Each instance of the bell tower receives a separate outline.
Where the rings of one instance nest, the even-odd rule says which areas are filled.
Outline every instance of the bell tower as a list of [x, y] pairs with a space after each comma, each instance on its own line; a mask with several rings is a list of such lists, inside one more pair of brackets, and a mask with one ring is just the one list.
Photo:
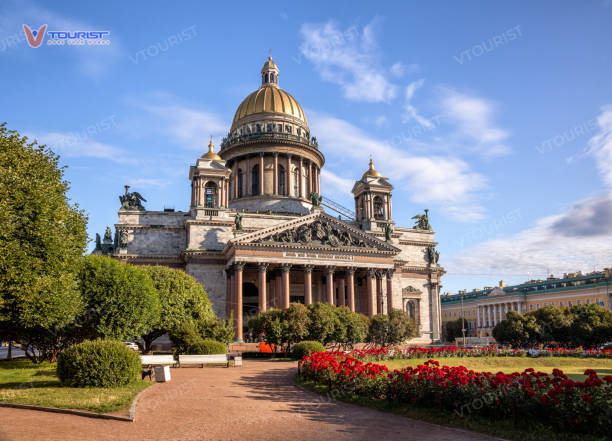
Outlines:
[[361, 229], [366, 230], [384, 230], [387, 224], [393, 224], [392, 218], [391, 201], [393, 186], [389, 183], [387, 178], [383, 177], [374, 167], [374, 162], [370, 154], [369, 168], [362, 176], [360, 180], [355, 183], [352, 190], [355, 200], [355, 207], [356, 219]]
[[[190, 179], [192, 184], [191, 210], [197, 215], [218, 215], [218, 209], [227, 209], [229, 202], [229, 177], [232, 171], [226, 167], [226, 162], [219, 155], [214, 152], [214, 146], [211, 138], [207, 153], [197, 159], [196, 165], [190, 167]], [[214, 213], [210, 209], [216, 209]]]

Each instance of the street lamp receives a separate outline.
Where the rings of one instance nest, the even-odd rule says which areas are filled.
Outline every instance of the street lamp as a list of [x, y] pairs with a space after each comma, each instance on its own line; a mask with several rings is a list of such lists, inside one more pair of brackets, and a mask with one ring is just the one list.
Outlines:
[[463, 305], [464, 306], [463, 302], [464, 298], [462, 294], [461, 299], [461, 315], [462, 325], [463, 345], [465, 348], [466, 344], [466, 331], [465, 326], [464, 309]]

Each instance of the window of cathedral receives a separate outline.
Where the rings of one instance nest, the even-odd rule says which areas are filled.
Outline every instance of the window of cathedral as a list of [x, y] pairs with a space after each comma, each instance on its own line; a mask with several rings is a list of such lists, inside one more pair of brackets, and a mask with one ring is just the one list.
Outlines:
[[242, 170], [240, 169], [238, 169], [238, 198], [244, 197], [243, 196], [243, 187], [244, 175]]
[[216, 195], [217, 191], [217, 187], [215, 183], [213, 182], [208, 182], [205, 186], [205, 199], [204, 203], [206, 208], [214, 208], [215, 206]]
[[269, 77], [267, 72], [265, 75], [265, 77], [264, 82], [267, 83], [269, 82]]
[[274, 124], [268, 123], [266, 127], [266, 131], [269, 132], [273, 132], [274, 126]]
[[246, 127], [246, 133], [247, 135], [251, 134], [251, 128], [248, 124]]
[[279, 164], [278, 167], [278, 192], [281, 196], [286, 194], [285, 176], [285, 170], [284, 166]]
[[278, 132], [281, 133], [283, 132], [283, 126], [282, 124], [278, 124], [277, 126], [278, 128]]
[[260, 129], [262, 128], [261, 124], [257, 123], [259, 124], [256, 124], [256, 133], [261, 133], [262, 130]]
[[375, 196], [374, 199], [374, 211], [375, 219], [384, 219], [384, 206], [382, 198], [379, 196]]
[[301, 136], [301, 129], [299, 128], [297, 128], [296, 131], [297, 136]]
[[288, 133], [292, 133], [292, 127], [290, 125], [286, 125], [285, 128], [286, 132]]
[[255, 195], [259, 194], [259, 187], [260, 171], [259, 164], [255, 164], [252, 169], [251, 182], [251, 195]]

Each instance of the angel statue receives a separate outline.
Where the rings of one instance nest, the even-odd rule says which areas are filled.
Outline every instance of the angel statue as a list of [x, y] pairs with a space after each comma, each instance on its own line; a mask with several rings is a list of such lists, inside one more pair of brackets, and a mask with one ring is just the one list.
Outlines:
[[310, 195], [312, 205], [315, 207], [320, 207], [323, 198], [319, 193], [313, 192]]
[[391, 236], [394, 230], [392, 225], [389, 223], [387, 223], [384, 227], [385, 240], [388, 242], [391, 241]]
[[425, 214], [418, 214], [412, 217], [412, 219], [416, 219], [415, 226], [413, 227], [414, 229], [427, 230], [431, 230], [431, 227], [429, 223], [428, 214], [429, 209], [425, 209]]
[[147, 202], [138, 192], [129, 192], [130, 185], [125, 185], [125, 194], [120, 196], [119, 197], [121, 204], [121, 210], [139, 210], [144, 211], [145, 209], [141, 202], [142, 201]]
[[242, 218], [243, 216], [238, 212], [237, 212], [234, 219], [235, 223], [235, 227], [236, 231], [241, 231], [242, 229]]
[[429, 246], [427, 249], [427, 253], [429, 262], [433, 264], [437, 264], [438, 263], [439, 255], [440, 254], [433, 246]]

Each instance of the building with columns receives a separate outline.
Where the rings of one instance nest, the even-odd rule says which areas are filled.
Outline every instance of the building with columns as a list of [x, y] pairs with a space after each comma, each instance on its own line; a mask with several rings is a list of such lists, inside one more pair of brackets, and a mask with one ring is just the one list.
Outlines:
[[[326, 302], [369, 315], [386, 313], [392, 308], [406, 310], [418, 324], [419, 334], [414, 343], [426, 343], [439, 340], [441, 329], [439, 293], [443, 269], [437, 263], [436, 242], [425, 212], [414, 227], [396, 227], [392, 215], [392, 185], [374, 166], [373, 159], [353, 188], [355, 211], [340, 206], [321, 195], [320, 174], [326, 159], [315, 138], [311, 135], [306, 116], [298, 101], [279, 87], [279, 68], [270, 56], [261, 70], [261, 87], [246, 97], [238, 107], [228, 133], [217, 153], [211, 140], [208, 149], [190, 169], [191, 203], [187, 211], [150, 211], [142, 207], [140, 194], [128, 191], [122, 196], [114, 242], [107, 233], [103, 245], [99, 239], [96, 251], [129, 263], [147, 265], [166, 265], [186, 271], [205, 287], [216, 314], [221, 317], [233, 315], [237, 338], [242, 340], [249, 317], [268, 308], [286, 308], [293, 302], [307, 304]], [[331, 216], [326, 209], [337, 212]]]
[[475, 289], [471, 292], [462, 291], [456, 294], [441, 296], [442, 324], [464, 317], [467, 331], [465, 335], [479, 337], [492, 336], [492, 331], [496, 324], [505, 318], [507, 312], [511, 310], [524, 313], [536, 310], [546, 306], [567, 307], [593, 303], [612, 310], [612, 269], [585, 274], [579, 273], [566, 274], [561, 278], [550, 277], [545, 280], [531, 280], [520, 285], [506, 286], [502, 280], [498, 287], [486, 287], [482, 290]]

